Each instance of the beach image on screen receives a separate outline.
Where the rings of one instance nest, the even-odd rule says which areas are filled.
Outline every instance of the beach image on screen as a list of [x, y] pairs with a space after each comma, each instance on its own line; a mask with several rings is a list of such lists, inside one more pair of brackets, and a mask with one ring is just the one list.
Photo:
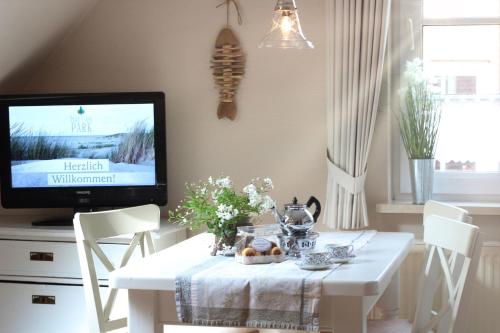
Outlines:
[[17, 188], [56, 187], [125, 186], [155, 185], [154, 122], [154, 104], [145, 104], [29, 106], [14, 106], [9, 108], [9, 115], [12, 181], [12, 187]]

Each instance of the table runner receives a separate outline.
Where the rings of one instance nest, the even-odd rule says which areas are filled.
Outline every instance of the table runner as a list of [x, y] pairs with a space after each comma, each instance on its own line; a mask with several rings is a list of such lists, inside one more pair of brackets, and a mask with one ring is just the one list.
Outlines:
[[[319, 315], [322, 280], [334, 271], [340, 264], [333, 265], [331, 269], [318, 271], [308, 271], [299, 269], [294, 260], [277, 263], [257, 265], [243, 265], [235, 262], [234, 258], [220, 256], [216, 256], [179, 274], [175, 279], [177, 314], [180, 322], [196, 325], [264, 328], [315, 331], [319, 331]], [[317, 249], [321, 251], [326, 243], [353, 244], [356, 253], [375, 235], [376, 231], [362, 231], [360, 232], [341, 232], [322, 234], [318, 239]]]

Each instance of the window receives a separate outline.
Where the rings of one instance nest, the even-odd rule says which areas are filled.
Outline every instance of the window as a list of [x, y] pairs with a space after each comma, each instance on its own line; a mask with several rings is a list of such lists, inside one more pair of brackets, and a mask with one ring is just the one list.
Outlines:
[[[424, 72], [442, 96], [442, 114], [439, 141], [436, 153], [436, 168], [434, 192], [439, 200], [486, 200], [500, 197], [500, 0], [400, 0], [397, 23], [400, 28], [397, 33], [401, 55], [400, 72], [402, 73], [406, 60], [417, 56], [424, 60]], [[399, 196], [410, 193], [406, 155], [402, 149], [399, 158], [400, 175], [399, 180]]]

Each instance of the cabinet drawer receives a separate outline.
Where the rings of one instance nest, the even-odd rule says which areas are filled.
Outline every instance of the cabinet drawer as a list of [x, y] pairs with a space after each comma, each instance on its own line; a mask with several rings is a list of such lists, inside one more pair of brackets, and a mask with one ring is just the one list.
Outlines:
[[[0, 240], [0, 275], [40, 276], [45, 277], [77, 278], [81, 278], [80, 267], [77, 250], [76, 243], [29, 241]], [[105, 244], [101, 246], [105, 252], [113, 263], [119, 263], [122, 255], [128, 246], [120, 244]], [[107, 270], [101, 265], [99, 260], [94, 256], [97, 269], [98, 278], [103, 279], [107, 278]]]
[[81, 286], [25, 284], [7, 283], [0, 283], [0, 298], [2, 303], [2, 307], [0, 313], [1, 332], [27, 333], [40, 332], [61, 332], [82, 333], [87, 332], [85, 305], [83, 289]]

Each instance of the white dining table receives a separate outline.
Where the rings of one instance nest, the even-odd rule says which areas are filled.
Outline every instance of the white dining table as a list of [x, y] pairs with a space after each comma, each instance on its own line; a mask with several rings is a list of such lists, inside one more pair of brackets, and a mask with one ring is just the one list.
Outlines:
[[[334, 329], [335, 333], [366, 333], [366, 323], [368, 314], [376, 303], [385, 318], [390, 319], [399, 316], [399, 269], [410, 249], [413, 239], [413, 234], [396, 232], [378, 232], [357, 254], [356, 258], [337, 268], [323, 280], [320, 310], [320, 324], [323, 330]], [[209, 259], [209, 246], [213, 241], [213, 234], [202, 233], [150, 256], [140, 259], [110, 273], [109, 280], [110, 287], [128, 290], [129, 303], [128, 326], [128, 333], [163, 333], [163, 324], [179, 324], [176, 313], [175, 294], [175, 279], [178, 274], [193, 266]]]

